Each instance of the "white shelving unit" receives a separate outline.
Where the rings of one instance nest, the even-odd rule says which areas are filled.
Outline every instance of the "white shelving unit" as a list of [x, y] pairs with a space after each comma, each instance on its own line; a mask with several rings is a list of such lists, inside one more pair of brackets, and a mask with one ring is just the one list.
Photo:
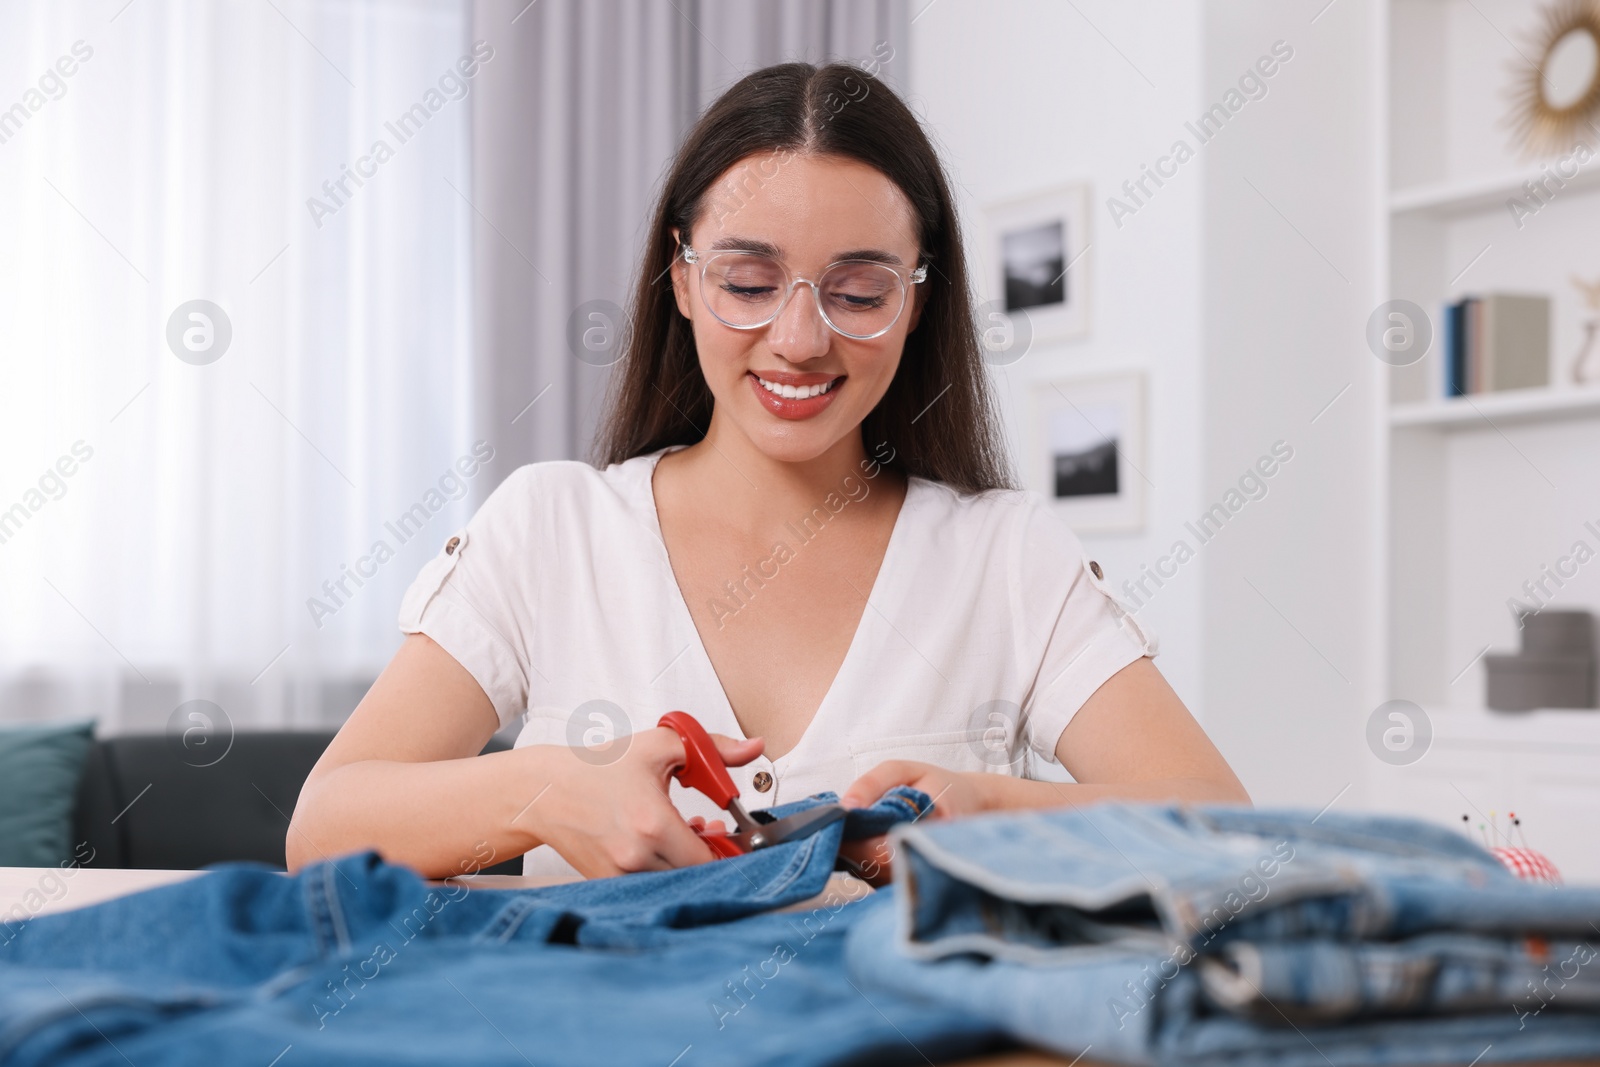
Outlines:
[[[1378, 807], [1470, 826], [1517, 811], [1529, 845], [1548, 854], [1569, 881], [1600, 883], [1600, 709], [1499, 713], [1484, 710], [1484, 651], [1518, 648], [1514, 606], [1600, 609], [1600, 388], [1578, 388], [1565, 381], [1578, 344], [1581, 307], [1570, 276], [1600, 277], [1600, 157], [1563, 182], [1536, 213], [1518, 218], [1507, 202], [1524, 194], [1524, 183], [1546, 178], [1545, 161], [1517, 158], [1503, 120], [1510, 106], [1504, 88], [1516, 56], [1508, 42], [1525, 36], [1538, 18], [1538, 6], [1506, 0], [1388, 0], [1387, 89], [1389, 180], [1379, 199], [1387, 204], [1384, 267], [1375, 301], [1409, 298], [1433, 314], [1465, 293], [1544, 292], [1553, 298], [1551, 387], [1446, 399], [1436, 396], [1441, 330], [1423, 362], [1388, 372], [1386, 409], [1376, 414], [1386, 482], [1376, 490], [1386, 545], [1378, 580], [1387, 604], [1375, 630], [1383, 636], [1388, 694], [1425, 708], [1434, 734], [1425, 755], [1404, 767], [1373, 761], [1368, 797]], [[1580, 541], [1596, 554], [1591, 562], [1573, 562]]]
[[1485, 428], [1560, 420], [1600, 417], [1600, 388], [1549, 388], [1517, 390], [1396, 405], [1390, 407], [1389, 420], [1392, 428], [1433, 427], [1447, 430]]
[[1569, 178], [1564, 178], [1553, 166], [1545, 165], [1489, 177], [1462, 181], [1449, 181], [1394, 190], [1389, 195], [1390, 213], [1395, 216], [1420, 215], [1448, 218], [1480, 212], [1486, 209], [1503, 210], [1507, 198], [1524, 195], [1525, 182], [1548, 182], [1552, 173], [1562, 184], [1557, 194], [1576, 193], [1600, 188], [1600, 168], [1592, 163]]

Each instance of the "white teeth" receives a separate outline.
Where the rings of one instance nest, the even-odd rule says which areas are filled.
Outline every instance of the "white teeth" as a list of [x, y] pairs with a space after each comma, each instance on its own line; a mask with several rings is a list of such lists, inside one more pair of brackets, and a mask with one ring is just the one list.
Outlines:
[[837, 380], [810, 386], [804, 386], [780, 385], [757, 377], [758, 382], [770, 392], [788, 399], [803, 399], [817, 396], [829, 391]]

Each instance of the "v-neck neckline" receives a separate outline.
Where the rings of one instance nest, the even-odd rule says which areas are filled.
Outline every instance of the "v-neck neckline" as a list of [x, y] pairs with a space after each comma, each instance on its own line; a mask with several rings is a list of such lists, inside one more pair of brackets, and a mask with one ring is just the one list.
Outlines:
[[[681, 623], [687, 626], [693, 651], [697, 653], [701, 667], [707, 672], [722, 701], [722, 707], [732, 733], [738, 740], [747, 738], [704, 642], [672, 565], [665, 541], [653, 487], [654, 471], [663, 455], [689, 446], [668, 445], [647, 456], [640, 482], [643, 510], [660, 551], [666, 579], [672, 590], [670, 598]], [[876, 610], [872, 602], [875, 594], [886, 588], [886, 574], [893, 578], [891, 566], [898, 558], [897, 549], [906, 536], [903, 532], [920, 478], [908, 474], [906, 489], [881, 560], [846, 652], [821, 700], [793, 746], [781, 756], [769, 760], [775, 768], [783, 768], [797, 752], [802, 752], [833, 700], [835, 692], [856, 658], [872, 611]]]

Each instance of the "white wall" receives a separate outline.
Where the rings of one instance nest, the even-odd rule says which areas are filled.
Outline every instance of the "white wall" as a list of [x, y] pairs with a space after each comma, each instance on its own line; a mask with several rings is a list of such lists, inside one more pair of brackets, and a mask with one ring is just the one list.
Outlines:
[[[1377, 696], [1374, 574], [1377, 362], [1363, 346], [1364, 322], [1374, 303], [1381, 159], [1374, 0], [1342, 0], [1333, 6], [1252, 2], [1119, 5], [1110, 2], [985, 4], [937, 0], [913, 22], [912, 103], [939, 137], [969, 220], [983, 203], [1072, 179], [1093, 182], [1093, 323], [1088, 339], [1038, 349], [996, 375], [1015, 437], [1029, 380], [1131, 366], [1149, 371], [1149, 509], [1141, 535], [1084, 537], [1117, 586], [1184, 542], [1196, 553], [1140, 612], [1162, 635], [1160, 665], [1234, 766], [1257, 802], [1321, 807], [1362, 777], [1362, 725]], [[1191, 125], [1264, 57], [1272, 73], [1251, 85], [1220, 130], [1203, 139]], [[1136, 200], [1121, 189], [1183, 140], [1193, 156]], [[1294, 451], [1248, 498], [1227, 494], [1280, 440]], [[1203, 542], [1186, 524], [1215, 504], [1235, 504], [1220, 532]], [[1136, 210], [1118, 225], [1106, 202], [1114, 194]]]
[[[1201, 508], [1201, 177], [1196, 159], [1118, 227], [1107, 212], [1107, 197], [1168, 149], [1198, 100], [1200, 12], [1198, 2], [1171, 2], [1147, 9], [1094, 0], [1069, 5], [1043, 0], [997, 4], [965, 0], [915, 1], [908, 100], [935, 138], [955, 181], [972, 254], [977, 255], [980, 206], [1061, 183], [1084, 180], [1091, 182], [1091, 332], [1085, 340], [1035, 346], [1019, 363], [993, 371], [1012, 434], [1013, 457], [1020, 457], [1020, 431], [1029, 381], [1135, 367], [1147, 370], [1147, 522], [1141, 534], [1084, 536], [1085, 546], [1116, 587], [1158, 560]], [[1138, 613], [1161, 637], [1159, 666], [1192, 709], [1204, 719], [1202, 573], [1196, 558], [1148, 599]]]
[[1204, 98], [1216, 101], [1279, 40], [1294, 54], [1273, 77], [1269, 94], [1238, 111], [1206, 150], [1204, 301], [1205, 496], [1214, 497], [1280, 438], [1295, 449], [1268, 496], [1237, 515], [1206, 557], [1206, 699], [1212, 733], [1260, 804], [1297, 804], [1319, 809], [1350, 788], [1347, 805], [1359, 799], [1367, 761], [1362, 725], [1378, 702], [1377, 564], [1380, 368], [1364, 341], [1365, 323], [1377, 302], [1384, 123], [1379, 110], [1379, 4], [1373, 0], [1288, 5], [1270, 0], [1229, 0], [1206, 6]]
[[1539, 7], [1524, 0], [1392, 0], [1393, 22], [1390, 71], [1395, 104], [1389, 138], [1392, 185], [1401, 189], [1471, 176], [1496, 175], [1524, 170], [1537, 160], [1521, 152], [1521, 142], [1507, 121], [1513, 90], [1532, 70], [1527, 58], [1538, 54], [1533, 39], [1540, 22]]

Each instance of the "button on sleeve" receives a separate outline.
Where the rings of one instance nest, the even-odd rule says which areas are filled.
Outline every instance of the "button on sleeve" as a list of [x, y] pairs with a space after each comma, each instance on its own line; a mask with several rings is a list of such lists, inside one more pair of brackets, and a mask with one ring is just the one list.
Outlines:
[[1136, 659], [1157, 654], [1159, 641], [1146, 624], [1135, 618], [1112, 592], [1111, 580], [1102, 564], [1088, 559], [1077, 536], [1041, 494], [1029, 492], [1025, 506], [1012, 580], [1024, 669], [1031, 680], [1023, 715], [1029, 745], [1041, 757], [1054, 762], [1056, 743], [1076, 712], [1105, 681]]
[[439, 539], [435, 555], [423, 565], [402, 596], [397, 618], [402, 633], [425, 633], [472, 675], [493, 704], [501, 728], [507, 726], [526, 711], [530, 694], [526, 647], [533, 619], [520, 576], [509, 572], [513, 561], [530, 559], [524, 524], [516, 518], [519, 477], [515, 472], [495, 490], [465, 526]]
[[399, 611], [398, 622], [402, 631], [408, 633], [419, 632], [419, 625], [423, 612], [436, 596], [461, 557], [455, 550], [463, 545], [468, 535], [464, 529], [454, 534], [439, 552], [423, 566], [403, 595]]

